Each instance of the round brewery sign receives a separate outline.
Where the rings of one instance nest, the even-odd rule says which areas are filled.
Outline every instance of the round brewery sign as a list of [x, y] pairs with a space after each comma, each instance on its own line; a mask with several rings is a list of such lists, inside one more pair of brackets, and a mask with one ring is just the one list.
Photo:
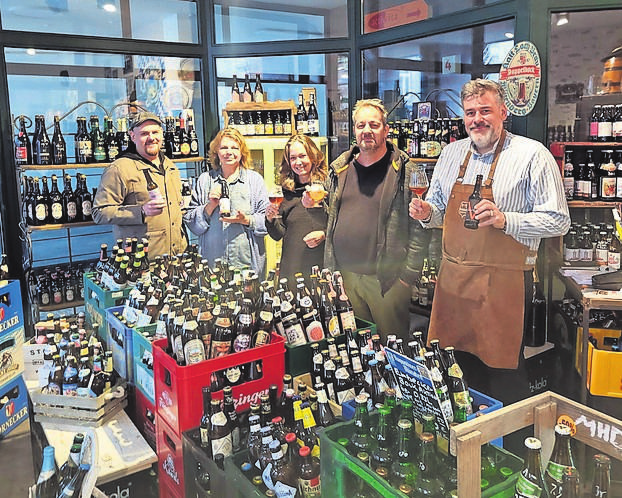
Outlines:
[[501, 68], [499, 81], [506, 93], [506, 104], [510, 113], [519, 116], [525, 116], [533, 110], [538, 97], [541, 80], [541, 63], [538, 51], [534, 44], [528, 41], [524, 41], [515, 45], [507, 54]]

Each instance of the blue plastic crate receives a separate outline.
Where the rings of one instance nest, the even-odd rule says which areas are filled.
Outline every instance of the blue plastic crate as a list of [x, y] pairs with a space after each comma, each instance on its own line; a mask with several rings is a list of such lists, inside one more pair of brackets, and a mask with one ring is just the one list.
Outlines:
[[113, 314], [116, 312], [122, 313], [123, 306], [108, 308], [106, 311], [106, 341], [108, 349], [112, 351], [114, 368], [121, 377], [131, 382], [134, 382], [133, 361], [133, 350], [132, 346], [134, 329], [126, 326]]

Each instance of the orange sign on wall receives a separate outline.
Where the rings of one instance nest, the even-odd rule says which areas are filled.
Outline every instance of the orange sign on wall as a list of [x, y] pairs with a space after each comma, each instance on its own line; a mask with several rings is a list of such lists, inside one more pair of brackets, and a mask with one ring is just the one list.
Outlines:
[[428, 18], [428, 6], [424, 0], [414, 0], [398, 6], [391, 7], [383, 10], [365, 15], [364, 24], [364, 33], [374, 32], [389, 28], [412, 23], [418, 21], [423, 20]]

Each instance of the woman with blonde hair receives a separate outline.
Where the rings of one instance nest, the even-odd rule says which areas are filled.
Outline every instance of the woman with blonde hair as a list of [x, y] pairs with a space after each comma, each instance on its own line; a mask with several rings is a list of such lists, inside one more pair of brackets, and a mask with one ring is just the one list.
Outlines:
[[312, 266], [317, 265], [321, 268], [323, 264], [324, 243], [327, 214], [323, 201], [309, 204], [308, 195], [304, 196], [307, 207], [303, 204], [303, 194], [308, 190], [316, 187], [323, 192], [323, 183], [327, 176], [327, 165], [324, 155], [310, 138], [301, 134], [295, 134], [290, 138], [285, 146], [280, 167], [280, 183], [283, 189], [284, 199], [280, 206], [269, 204], [266, 210], [266, 227], [269, 235], [275, 240], [283, 240], [280, 267], [281, 276], [288, 278], [290, 285], [294, 285], [293, 276], [297, 271], [309, 275]]
[[[230, 264], [238, 267], [249, 266], [263, 279], [265, 271], [265, 249], [264, 238], [266, 234], [265, 213], [268, 202], [267, 190], [262, 176], [251, 169], [251, 156], [243, 136], [234, 128], [225, 128], [219, 132], [210, 144], [209, 156], [213, 169], [200, 175], [195, 185], [189, 210], [184, 216], [184, 220], [191, 231], [199, 236], [201, 254], [212, 266], [216, 258], [223, 258]], [[219, 204], [224, 187], [228, 190], [230, 201], [230, 213], [221, 213]]]

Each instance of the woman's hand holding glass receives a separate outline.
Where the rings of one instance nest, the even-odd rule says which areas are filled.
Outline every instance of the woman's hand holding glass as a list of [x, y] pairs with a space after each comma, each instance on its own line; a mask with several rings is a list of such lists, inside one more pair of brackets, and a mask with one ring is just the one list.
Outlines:
[[302, 201], [304, 206], [308, 208], [317, 208], [322, 206], [322, 200], [326, 197], [327, 193], [321, 181], [312, 181], [310, 184], [306, 185], [305, 190]]
[[283, 194], [282, 187], [277, 185], [273, 185], [269, 190], [268, 196], [272, 207], [276, 207], [277, 213], [272, 218], [281, 218], [282, 216], [278, 213], [279, 207], [283, 200], [284, 199]]

